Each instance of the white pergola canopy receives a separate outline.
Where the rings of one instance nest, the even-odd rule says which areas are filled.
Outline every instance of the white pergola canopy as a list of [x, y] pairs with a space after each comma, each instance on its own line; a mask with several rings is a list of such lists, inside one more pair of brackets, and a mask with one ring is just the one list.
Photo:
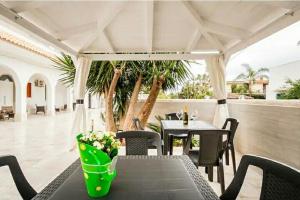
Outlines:
[[[270, 1], [264, 2], [244, 1], [217, 2], [201, 1], [94, 1], [3, 1], [0, 7], [0, 15], [5, 19], [24, 28], [32, 33], [64, 51], [74, 55], [83, 54], [92, 54], [93, 59], [106, 60], [117, 59], [123, 60], [134, 59], [199, 59], [205, 57], [209, 54], [215, 54], [222, 53], [228, 56], [295, 22], [300, 19], [300, 2], [294, 1]], [[194, 55], [190, 52], [202, 52]]]
[[10, 23], [18, 27], [67, 53], [79, 57], [75, 80], [75, 95], [77, 100], [76, 113], [73, 124], [72, 135], [80, 132], [80, 124], [83, 124], [83, 132], [86, 128], [86, 113], [83, 102], [90, 65], [92, 60], [189, 60], [206, 59], [209, 74], [215, 96], [218, 100], [214, 120], [215, 125], [221, 127], [228, 115], [228, 110], [226, 102], [225, 71], [226, 60], [233, 54], [246, 47], [300, 20], [300, 2], [294, 1], [268, 1], [264, 2], [246, 1], [142, 1], [51, 1], [44, 2], [39, 1], [17, 1], [0, 1], [0, 17]]

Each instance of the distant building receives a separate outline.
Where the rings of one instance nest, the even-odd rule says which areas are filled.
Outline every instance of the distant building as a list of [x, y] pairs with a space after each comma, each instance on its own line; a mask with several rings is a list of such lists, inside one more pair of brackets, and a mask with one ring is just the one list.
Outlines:
[[266, 99], [271, 99], [269, 100], [276, 99], [277, 99], [277, 95], [280, 91], [280, 89], [284, 86], [287, 79], [290, 79], [295, 80], [300, 79], [300, 60], [297, 61], [285, 64], [270, 68], [270, 79], [269, 81], [270, 83], [267, 89], [267, 92]]
[[[241, 86], [245, 86], [248, 87], [248, 82], [246, 81], [237, 80], [235, 81], [227, 81], [226, 85], [226, 89], [228, 96], [228, 98], [236, 99], [241, 97], [241, 95], [236, 93], [233, 91], [233, 87]], [[258, 95], [262, 95], [266, 96], [267, 88], [268, 83], [269, 85], [269, 81], [265, 79], [259, 79], [255, 81], [255, 82], [252, 86], [252, 93]], [[241, 98], [251, 99], [251, 97], [248, 97], [247, 95]]]

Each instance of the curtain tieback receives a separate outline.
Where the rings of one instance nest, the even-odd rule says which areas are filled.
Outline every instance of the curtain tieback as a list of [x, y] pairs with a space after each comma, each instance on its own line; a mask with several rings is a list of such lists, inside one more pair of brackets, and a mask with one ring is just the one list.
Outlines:
[[216, 102], [219, 104], [226, 104], [226, 99], [221, 99]]
[[77, 99], [76, 102], [76, 104], [84, 104], [84, 99]]

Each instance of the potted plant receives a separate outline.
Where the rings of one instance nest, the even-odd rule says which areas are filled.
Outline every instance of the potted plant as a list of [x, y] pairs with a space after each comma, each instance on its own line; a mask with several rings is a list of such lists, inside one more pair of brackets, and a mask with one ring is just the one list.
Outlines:
[[101, 197], [107, 195], [110, 189], [111, 183], [116, 176], [116, 172], [115, 168], [117, 160], [118, 150], [120, 143], [119, 141], [115, 139], [114, 134], [110, 132], [88, 132], [90, 133], [79, 134], [77, 137], [78, 147], [79, 149], [82, 168], [85, 182], [87, 190], [89, 196], [94, 198], [97, 197]]

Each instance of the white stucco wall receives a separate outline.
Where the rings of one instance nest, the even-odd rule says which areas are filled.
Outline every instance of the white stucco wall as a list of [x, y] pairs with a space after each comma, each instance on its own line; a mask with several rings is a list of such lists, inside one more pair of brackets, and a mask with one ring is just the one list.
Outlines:
[[269, 99], [276, 99], [276, 94], [277, 94], [276, 90], [280, 89], [284, 84], [285, 86], [285, 81], [289, 78], [294, 80], [296, 79], [300, 79], [300, 60], [297, 60], [299, 61], [289, 63], [275, 67], [270, 68], [270, 76], [269, 85], [267, 88], [267, 94], [266, 98]]
[[[30, 103], [32, 105], [47, 105], [47, 114], [51, 115], [55, 114], [55, 87], [58, 81], [60, 72], [52, 67], [52, 63], [49, 59], [30, 52], [26, 50], [5, 42], [0, 42], [0, 75], [5, 74], [11, 75], [15, 82], [16, 86], [16, 115], [15, 119], [18, 121], [27, 119], [27, 103]], [[35, 97], [44, 96], [45, 88], [34, 88], [34, 82], [32, 82], [32, 99], [27, 100], [26, 95], [26, 87], [31, 78], [36, 76], [41, 77], [45, 81], [47, 88], [47, 99], [44, 103], [44, 98], [38, 98], [39, 100], [35, 99]], [[68, 108], [71, 108], [72, 100], [68, 100]], [[70, 99], [73, 98], [71, 94], [66, 98]]]
[[62, 108], [66, 103], [67, 105], [67, 93], [68, 91], [66, 87], [60, 83], [59, 82], [56, 86], [55, 93], [55, 107], [58, 108]]

